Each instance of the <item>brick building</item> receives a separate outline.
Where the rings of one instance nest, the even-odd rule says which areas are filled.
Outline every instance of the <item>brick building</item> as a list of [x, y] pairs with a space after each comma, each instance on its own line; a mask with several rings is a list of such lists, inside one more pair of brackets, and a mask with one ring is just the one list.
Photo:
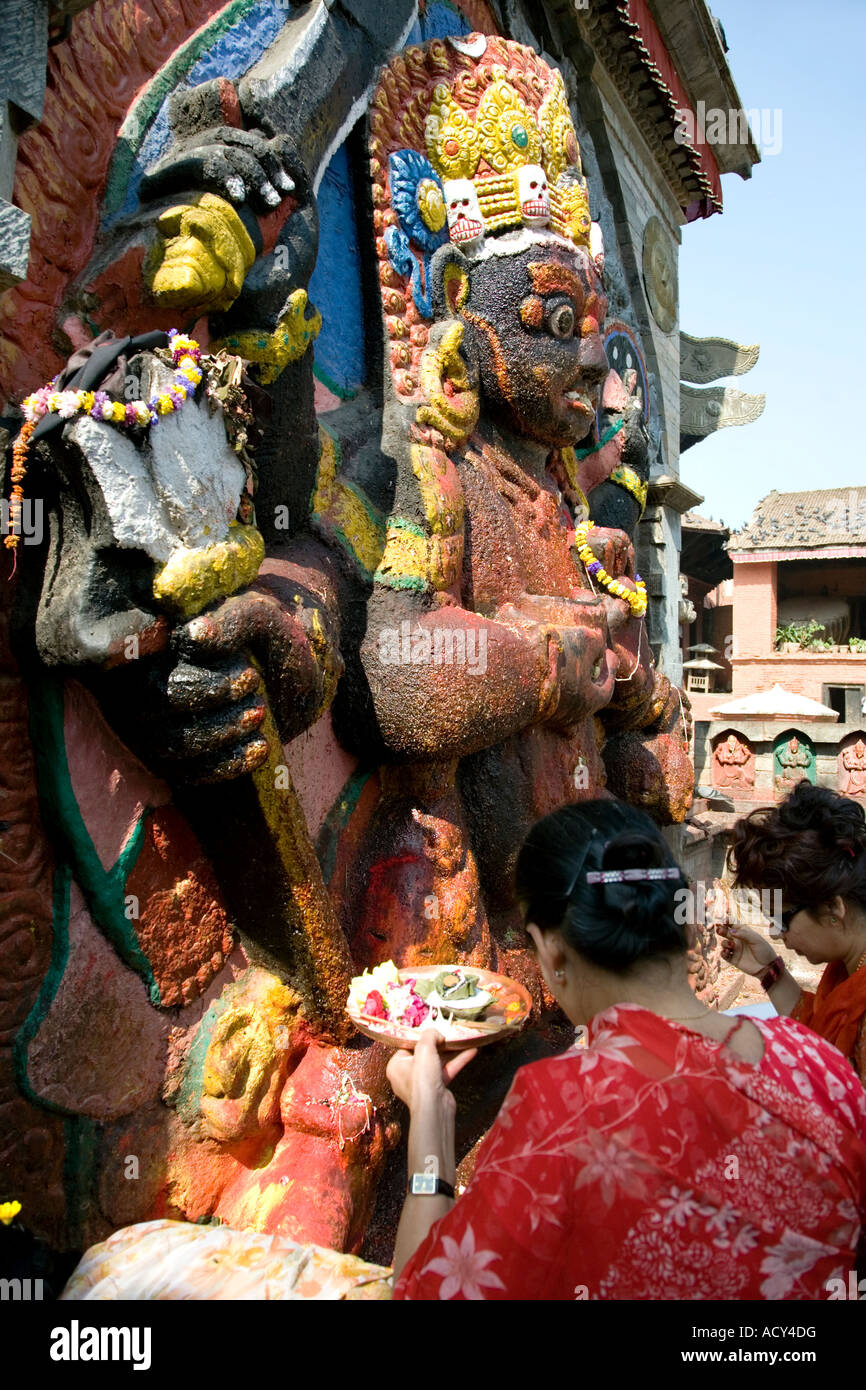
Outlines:
[[[692, 697], [696, 723], [695, 757], [698, 780], [740, 800], [770, 800], [800, 775], [858, 797], [866, 794], [866, 486], [793, 493], [772, 492], [760, 502], [749, 524], [726, 543], [734, 575], [704, 597], [704, 612], [731, 607], [730, 698], [718, 692]], [[722, 632], [727, 624], [717, 619], [709, 624], [711, 633]]]

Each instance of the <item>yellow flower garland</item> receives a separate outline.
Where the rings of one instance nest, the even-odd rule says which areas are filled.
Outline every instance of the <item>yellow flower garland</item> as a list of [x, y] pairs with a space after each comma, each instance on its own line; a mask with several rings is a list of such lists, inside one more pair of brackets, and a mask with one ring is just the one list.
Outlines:
[[636, 575], [633, 588], [619, 580], [610, 576], [597, 559], [588, 544], [588, 535], [595, 528], [591, 519], [577, 525], [575, 532], [575, 543], [578, 555], [593, 579], [598, 581], [609, 593], [624, 600], [629, 606], [634, 616], [641, 619], [645, 614], [647, 609], [646, 585], [640, 576]]

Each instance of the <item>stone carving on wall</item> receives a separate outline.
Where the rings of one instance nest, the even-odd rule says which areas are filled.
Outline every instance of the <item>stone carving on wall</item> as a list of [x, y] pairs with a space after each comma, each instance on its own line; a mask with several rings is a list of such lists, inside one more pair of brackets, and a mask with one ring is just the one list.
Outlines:
[[866, 733], [860, 732], [851, 735], [843, 741], [838, 756], [837, 786], [839, 791], [844, 795], [852, 797], [866, 797]]
[[774, 784], [778, 795], [787, 795], [797, 783], [805, 779], [815, 784], [816, 780], [816, 769], [814, 748], [810, 740], [800, 733], [790, 731], [776, 738], [774, 746]]
[[[14, 1053], [28, 1099], [12, 1146], [23, 1155], [40, 1106], [53, 1145], [55, 1115], [66, 1116], [66, 1216], [53, 1187], [30, 1217], [56, 1239], [83, 1243], [158, 1212], [268, 1230], [357, 1251], [371, 1222], [386, 1155], [400, 1134], [384, 1080], [385, 1050], [348, 1034], [342, 1009], [351, 972], [376, 961], [466, 960], [525, 979], [536, 997], [536, 1030], [524, 1046], [479, 1062], [476, 1142], [521, 1059], [566, 1040], [524, 947], [510, 871], [529, 824], [550, 809], [608, 787], [641, 803], [662, 823], [682, 820], [692, 799], [686, 704], [652, 664], [630, 538], [641, 512], [648, 467], [640, 403], [604, 358], [601, 254], [560, 77], [529, 49], [483, 34], [411, 47], [380, 66], [406, 30], [412, 6], [389, 7], [387, 33], [362, 4], [342, 75], [321, 35], [306, 35], [304, 78], [297, 78], [297, 31], [213, 30], [235, 44], [236, 71], [179, 91], [163, 110], [156, 163], [142, 107], [115, 151], [121, 111], [107, 102], [98, 141], [105, 166], [133, 154], [148, 172], [125, 196], [124, 215], [75, 217], [57, 192], [75, 254], [51, 266], [30, 310], [47, 335], [28, 361], [10, 343], [5, 376], [21, 395], [57, 370], [53, 317], [77, 348], [56, 387], [71, 393], [32, 430], [20, 486], [44, 489], [52, 519], [45, 552], [18, 555], [15, 627], [20, 674], [30, 685], [37, 764], [21, 763], [32, 815], [36, 780], [59, 860], [32, 860], [40, 912], [53, 897], [54, 969], [21, 997]], [[320, 324], [306, 294], [317, 251], [315, 181], [345, 118], [364, 102], [370, 202], [358, 270], [379, 286], [384, 406], [365, 390], [316, 420], [311, 345]], [[159, 42], [135, 50], [123, 16], [97, 2], [90, 19], [124, 38], [130, 99], [166, 59]], [[202, 0], [148, 0], [192, 28], [212, 13]], [[205, 351], [164, 333], [174, 321], [195, 328]], [[86, 32], [63, 62], [94, 63]], [[139, 1155], [140, 1182], [124, 1182], [123, 1154]], [[86, 984], [86, 961], [98, 962], [98, 996]], [[87, 342], [86, 320], [111, 336]]]
[[718, 429], [734, 426], [743, 426], [752, 423], [762, 415], [766, 404], [765, 394], [751, 394], [738, 391], [730, 387], [717, 387], [697, 388], [681, 384], [680, 391], [682, 448], [690, 447]]
[[720, 789], [736, 791], [746, 794], [754, 788], [755, 780], [755, 754], [749, 740], [744, 736], [731, 731], [727, 734], [720, 734], [714, 742], [713, 757], [713, 785]]
[[654, 215], [648, 219], [644, 229], [642, 256], [643, 277], [649, 303], [653, 316], [662, 332], [670, 333], [676, 328], [678, 304], [678, 279], [675, 253], [672, 247], [671, 238], [658, 217]]
[[759, 345], [742, 345], [732, 340], [720, 337], [694, 337], [680, 331], [680, 375], [682, 381], [705, 385], [728, 376], [746, 374], [756, 365], [760, 354]]

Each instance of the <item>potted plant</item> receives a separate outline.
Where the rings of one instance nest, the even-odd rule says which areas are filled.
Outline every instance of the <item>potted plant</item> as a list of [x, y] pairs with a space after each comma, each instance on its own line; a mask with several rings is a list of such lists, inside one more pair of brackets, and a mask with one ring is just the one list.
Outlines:
[[812, 618], [807, 625], [801, 622], [791, 622], [777, 627], [775, 638], [775, 649], [790, 654], [799, 650], [826, 650], [831, 645], [819, 639], [818, 634], [824, 632], [823, 625]]

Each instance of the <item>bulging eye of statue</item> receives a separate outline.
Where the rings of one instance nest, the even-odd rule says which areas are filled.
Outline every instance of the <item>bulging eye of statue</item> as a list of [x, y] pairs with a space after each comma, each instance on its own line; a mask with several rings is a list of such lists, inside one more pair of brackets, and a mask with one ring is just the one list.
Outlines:
[[563, 339], [573, 337], [576, 321], [576, 315], [574, 307], [571, 303], [560, 303], [549, 312], [547, 321], [550, 330], [554, 336]]

